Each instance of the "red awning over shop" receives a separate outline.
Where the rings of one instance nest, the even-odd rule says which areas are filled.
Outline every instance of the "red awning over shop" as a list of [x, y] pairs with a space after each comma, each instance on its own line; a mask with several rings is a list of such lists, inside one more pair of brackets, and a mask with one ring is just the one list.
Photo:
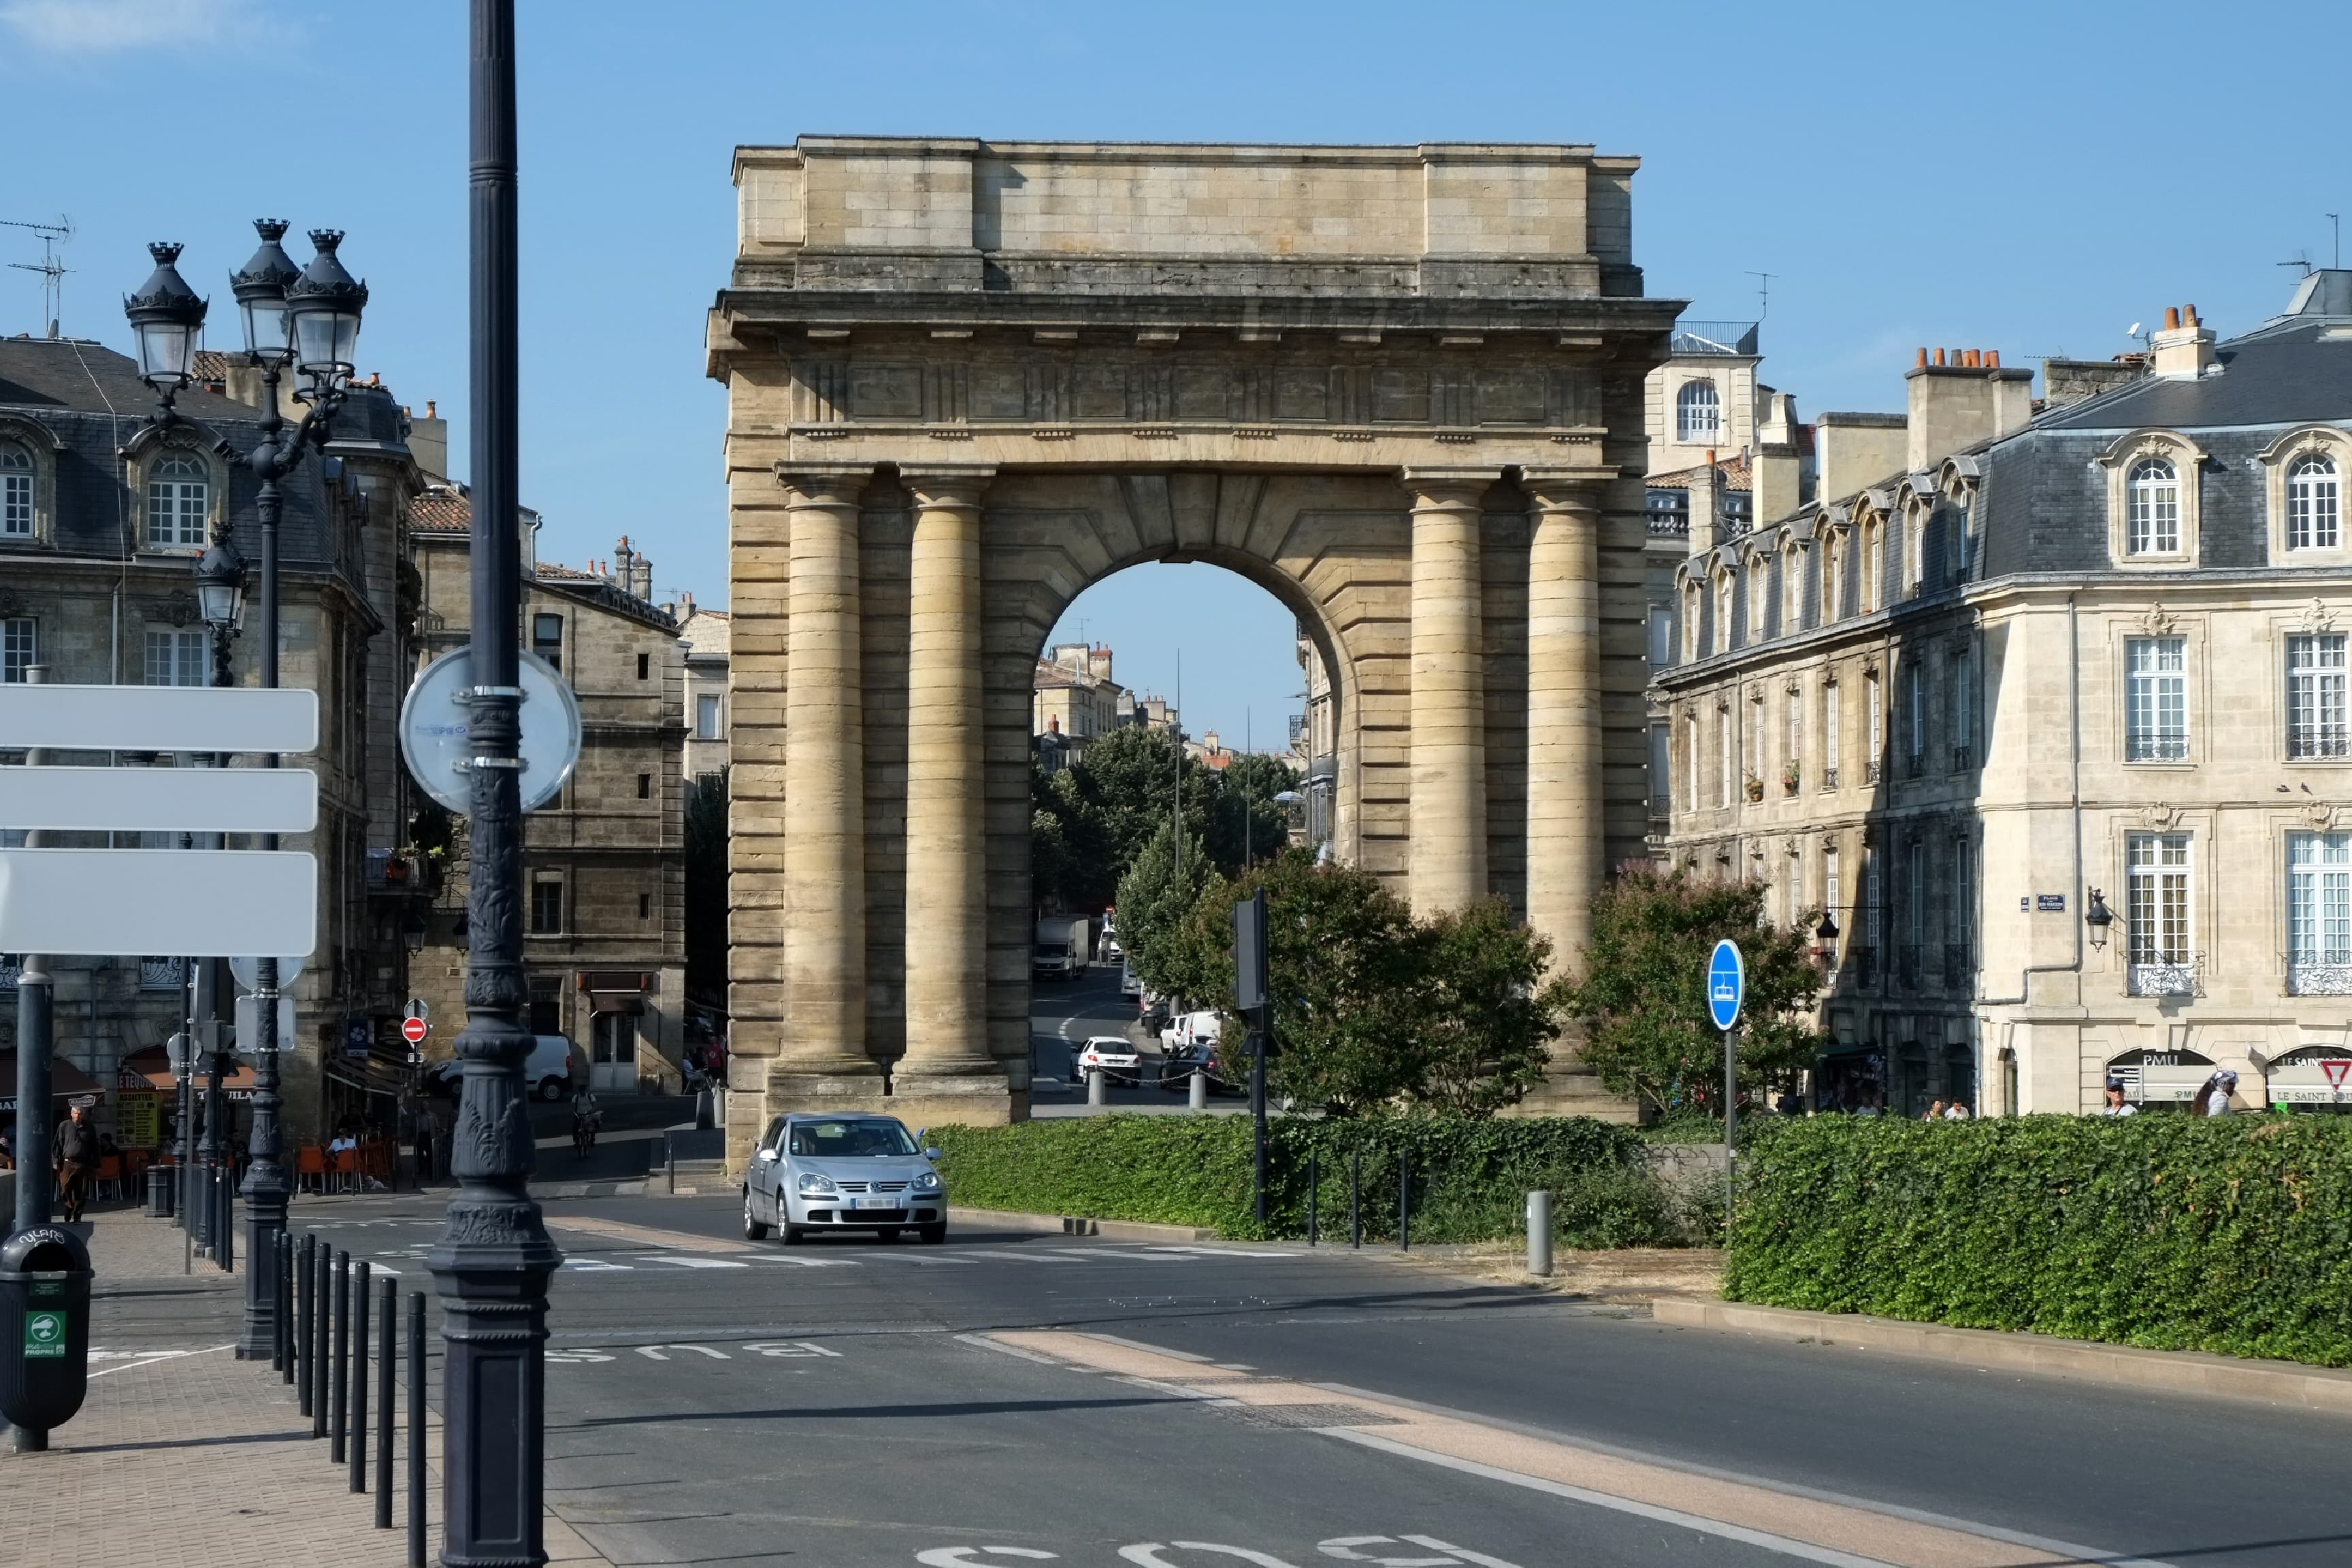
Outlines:
[[[117, 1088], [132, 1091], [175, 1091], [177, 1085], [166, 1051], [161, 1047], [149, 1047], [124, 1056], [119, 1067]], [[250, 1063], [232, 1058], [233, 1071], [223, 1073], [223, 1092], [248, 1096], [256, 1087], [255, 1071]], [[208, 1073], [199, 1070], [194, 1080], [201, 1089], [208, 1084]]]

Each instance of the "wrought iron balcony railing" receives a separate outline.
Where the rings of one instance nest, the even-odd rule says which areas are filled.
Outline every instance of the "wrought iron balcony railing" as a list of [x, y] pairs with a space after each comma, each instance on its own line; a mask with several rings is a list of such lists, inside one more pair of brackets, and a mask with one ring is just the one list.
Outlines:
[[2287, 991], [2291, 995], [2352, 996], [2352, 962], [2336, 961], [2333, 962], [2290, 960], [2287, 973]]
[[140, 960], [139, 983], [141, 990], [172, 990], [185, 984], [186, 960], [180, 957], [142, 956]]
[[2193, 996], [2202, 994], [2201, 973], [2201, 955], [2191, 954], [2177, 961], [2131, 962], [2128, 972], [2129, 994], [2143, 996]]

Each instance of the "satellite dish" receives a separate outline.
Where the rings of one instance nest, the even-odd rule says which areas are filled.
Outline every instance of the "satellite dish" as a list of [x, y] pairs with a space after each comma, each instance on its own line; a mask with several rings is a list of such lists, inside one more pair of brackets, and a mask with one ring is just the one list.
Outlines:
[[2137, 338], [2142, 334], [2142, 323], [2137, 321], [2127, 329], [2127, 336]]

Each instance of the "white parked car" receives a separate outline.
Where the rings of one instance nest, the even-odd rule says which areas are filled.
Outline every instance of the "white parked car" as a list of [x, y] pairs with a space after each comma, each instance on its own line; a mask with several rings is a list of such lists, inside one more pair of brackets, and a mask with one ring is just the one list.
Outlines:
[[774, 1118], [752, 1158], [742, 1192], [745, 1237], [761, 1240], [775, 1228], [788, 1246], [824, 1231], [877, 1230], [884, 1241], [894, 1240], [901, 1228], [916, 1228], [925, 1243], [943, 1243], [947, 1230], [947, 1194], [932, 1162], [940, 1151], [922, 1148], [898, 1120], [884, 1116], [794, 1114]]
[[1120, 988], [1122, 995], [1139, 999], [1144, 992], [1140, 979], [1135, 973], [1130, 963], [1123, 963]]
[[1081, 1043], [1072, 1054], [1072, 1073], [1076, 1083], [1084, 1085], [1090, 1071], [1101, 1070], [1109, 1080], [1131, 1084], [1139, 1083], [1141, 1060], [1139, 1050], [1133, 1043], [1121, 1037], [1091, 1037]]
[[1178, 1015], [1160, 1033], [1163, 1051], [1170, 1056], [1187, 1054], [1199, 1047], [1214, 1047], [1221, 1042], [1223, 1016], [1215, 1010], [1206, 1010]]
[[[524, 1064], [523, 1078], [527, 1091], [550, 1103], [564, 1100], [572, 1092], [572, 1047], [568, 1037], [560, 1036], [536, 1036]], [[426, 1071], [434, 1091], [455, 1099], [461, 1091], [463, 1062], [454, 1058], [436, 1064]]]

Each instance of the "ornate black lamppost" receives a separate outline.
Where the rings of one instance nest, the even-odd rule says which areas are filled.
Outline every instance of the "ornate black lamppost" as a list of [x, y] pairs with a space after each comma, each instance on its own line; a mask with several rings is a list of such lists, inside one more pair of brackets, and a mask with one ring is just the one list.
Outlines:
[[518, 520], [518, 268], [513, 0], [471, 0], [470, 331], [472, 528], [469, 738], [472, 743], [467, 1023], [454, 1047], [464, 1071], [451, 1168], [460, 1184], [446, 1208], [446, 1226], [427, 1257], [443, 1306], [446, 1363], [445, 1565], [543, 1563], [542, 1518], [544, 1424], [543, 1348], [548, 1280], [561, 1260], [527, 1187], [535, 1159], [520, 1069], [531, 1039], [524, 1025], [519, 654], [520, 574]]
[[[247, 359], [263, 373], [261, 439], [243, 455], [223, 437], [215, 451], [245, 468], [258, 480], [257, 509], [261, 535], [262, 685], [278, 686], [278, 532], [283, 502], [278, 483], [299, 465], [308, 448], [324, 447], [353, 369], [352, 356], [368, 289], [346, 271], [337, 257], [341, 230], [310, 231], [316, 255], [299, 273], [278, 243], [288, 225], [279, 220], [256, 220], [262, 245], [230, 282], [240, 310]], [[282, 1157], [277, 1027], [279, 981], [276, 956], [256, 957], [256, 1076], [244, 1195], [247, 1215], [246, 1307], [237, 1353], [241, 1359], [268, 1358], [275, 1342], [277, 1238], [285, 1226], [290, 1188]], [[125, 308], [140, 338], [142, 374], [164, 400], [159, 421], [172, 423], [171, 395], [186, 384], [195, 331], [201, 325], [205, 306], [181, 285], [176, 316], [146, 302], [179, 253], [177, 246], [155, 248], [159, 273]], [[304, 380], [296, 398], [309, 406], [290, 430], [279, 412], [280, 378], [290, 364]], [[264, 849], [278, 848], [277, 834], [264, 836]], [[277, 767], [280, 759], [272, 752], [264, 765]]]
[[[232, 686], [231, 651], [244, 615], [247, 563], [224, 533], [206, 549], [194, 566], [199, 616], [209, 629], [212, 661], [209, 684], [215, 687]], [[200, 1040], [221, 1042], [229, 1026], [230, 984], [226, 962], [215, 956], [194, 961], [204, 967], [204, 982], [195, 988], [207, 1016], [191, 1030], [190, 1049]], [[187, 1174], [184, 1193], [184, 1226], [192, 1232], [209, 1219], [199, 1219], [199, 1194], [192, 1147], [193, 1105], [187, 1104], [194, 1069], [194, 1061], [181, 1076], [183, 1125], [192, 1131], [182, 1137]], [[215, 1129], [221, 1124], [221, 1088], [225, 1051], [207, 1051], [205, 1170], [217, 1165], [220, 1149]], [[228, 767], [229, 755], [216, 752], [209, 759], [213, 767]], [[216, 848], [226, 842], [215, 836], [207, 836]]]

